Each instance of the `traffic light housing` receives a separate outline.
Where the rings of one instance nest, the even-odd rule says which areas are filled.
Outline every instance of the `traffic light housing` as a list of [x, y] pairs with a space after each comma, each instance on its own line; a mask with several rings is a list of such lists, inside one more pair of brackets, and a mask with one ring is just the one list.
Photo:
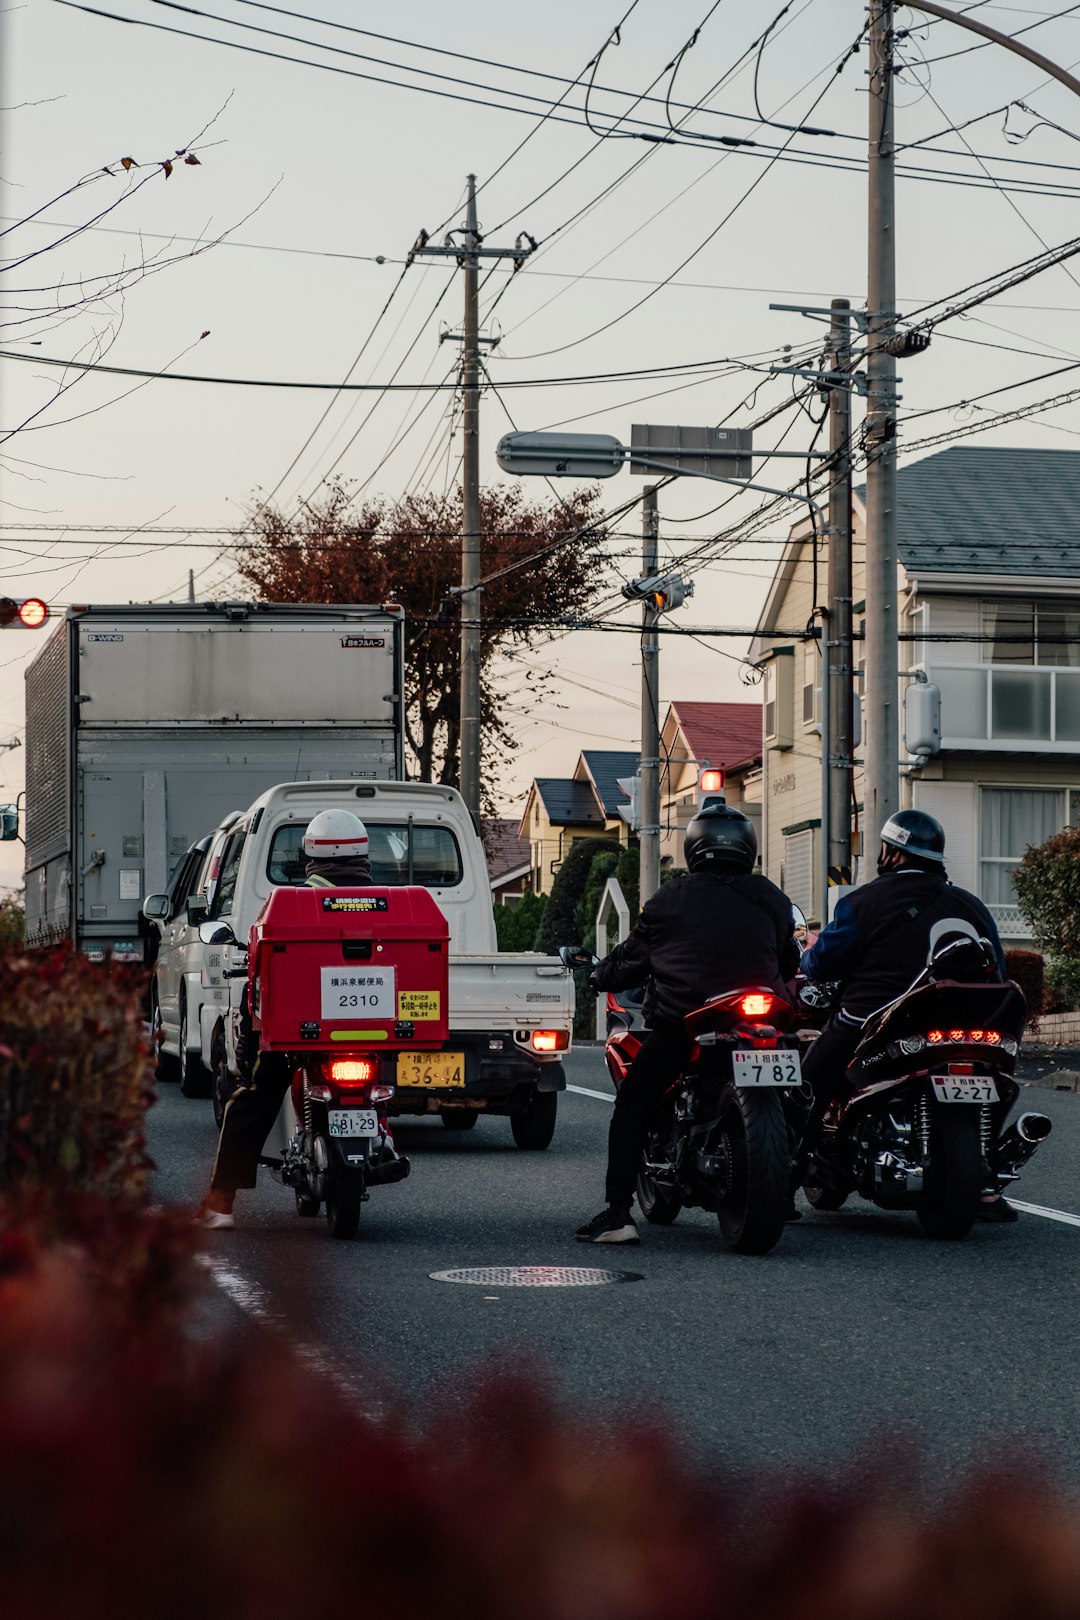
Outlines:
[[5, 597], [0, 599], [0, 628], [31, 629], [40, 629], [45, 625], [49, 612], [47, 604], [40, 598], [13, 599]]
[[687, 598], [694, 594], [694, 583], [676, 572], [659, 574], [630, 581], [621, 587], [621, 593], [626, 599], [647, 601], [656, 612], [665, 612], [680, 607]]
[[721, 767], [702, 766], [698, 773], [698, 810], [702, 809], [712, 804], [726, 804], [726, 799], [724, 794], [725, 772]]

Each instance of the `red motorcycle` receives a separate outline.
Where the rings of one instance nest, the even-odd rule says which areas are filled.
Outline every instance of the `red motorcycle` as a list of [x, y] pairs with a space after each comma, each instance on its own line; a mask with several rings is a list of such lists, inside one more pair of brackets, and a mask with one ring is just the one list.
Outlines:
[[[660, 1101], [651, 1121], [637, 1181], [637, 1198], [642, 1214], [653, 1224], [670, 1225], [685, 1206], [714, 1211], [727, 1246], [739, 1253], [767, 1254], [783, 1233], [790, 1198], [793, 1155], [809, 1099], [803, 1086], [795, 1010], [788, 1000], [767, 988], [747, 986], [716, 995], [683, 1020], [692, 1044], [685, 1070]], [[641, 991], [608, 993], [605, 1061], [617, 1089], [642, 1045]], [[579, 949], [564, 946], [562, 956], [568, 966], [594, 965], [598, 959]]]

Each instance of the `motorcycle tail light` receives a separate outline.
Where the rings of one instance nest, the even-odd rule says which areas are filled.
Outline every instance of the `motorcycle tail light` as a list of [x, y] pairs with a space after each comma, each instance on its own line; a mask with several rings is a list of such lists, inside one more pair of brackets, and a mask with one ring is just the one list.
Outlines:
[[378, 1076], [378, 1059], [362, 1057], [346, 1059], [333, 1059], [329, 1065], [329, 1078], [340, 1086], [361, 1085], [369, 1083]]
[[766, 1018], [770, 1013], [775, 999], [772, 995], [755, 993], [743, 995], [739, 1002], [739, 1009], [745, 1017], [755, 1019]]
[[973, 1043], [981, 1043], [985, 1041], [986, 1033], [983, 1029], [973, 1029], [968, 1032], [968, 1040]]
[[965, 1031], [961, 1029], [953, 1029], [948, 1032], [948, 1038], [951, 1043], [959, 1043], [963, 1041], [965, 1037]]
[[531, 1037], [531, 1045], [534, 1051], [541, 1052], [552, 1052], [566, 1050], [569, 1045], [569, 1033], [564, 1030], [533, 1030]]
[[987, 1044], [994, 1045], [1001, 1045], [1002, 1039], [1000, 1032], [990, 1030], [985, 1033], [985, 1039]]
[[975, 1066], [971, 1063], [949, 1063], [948, 1068], [949, 1074], [964, 1075], [970, 1075], [975, 1073]]
[[945, 1039], [944, 1031], [938, 1030], [932, 1030], [927, 1032], [927, 1041], [931, 1044], [941, 1044]]

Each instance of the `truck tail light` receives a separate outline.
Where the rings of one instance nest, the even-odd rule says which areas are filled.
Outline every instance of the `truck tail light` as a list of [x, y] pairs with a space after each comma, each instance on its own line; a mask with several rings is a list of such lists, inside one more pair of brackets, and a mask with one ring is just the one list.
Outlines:
[[567, 1031], [561, 1030], [533, 1030], [531, 1037], [531, 1045], [533, 1050], [537, 1052], [552, 1052], [566, 1050], [569, 1046], [569, 1035]]

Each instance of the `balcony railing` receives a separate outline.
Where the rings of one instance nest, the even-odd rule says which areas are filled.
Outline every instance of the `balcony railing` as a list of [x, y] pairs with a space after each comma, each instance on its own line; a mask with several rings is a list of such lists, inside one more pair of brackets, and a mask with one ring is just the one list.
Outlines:
[[988, 904], [987, 908], [997, 925], [1000, 935], [1006, 939], [1028, 939], [1032, 937], [1032, 930], [1021, 914], [1018, 906], [1009, 904]]
[[941, 691], [942, 748], [1023, 751], [1027, 750], [1065, 754], [1080, 754], [1080, 668], [1027, 667], [1011, 665], [936, 666], [929, 671], [929, 678]]

